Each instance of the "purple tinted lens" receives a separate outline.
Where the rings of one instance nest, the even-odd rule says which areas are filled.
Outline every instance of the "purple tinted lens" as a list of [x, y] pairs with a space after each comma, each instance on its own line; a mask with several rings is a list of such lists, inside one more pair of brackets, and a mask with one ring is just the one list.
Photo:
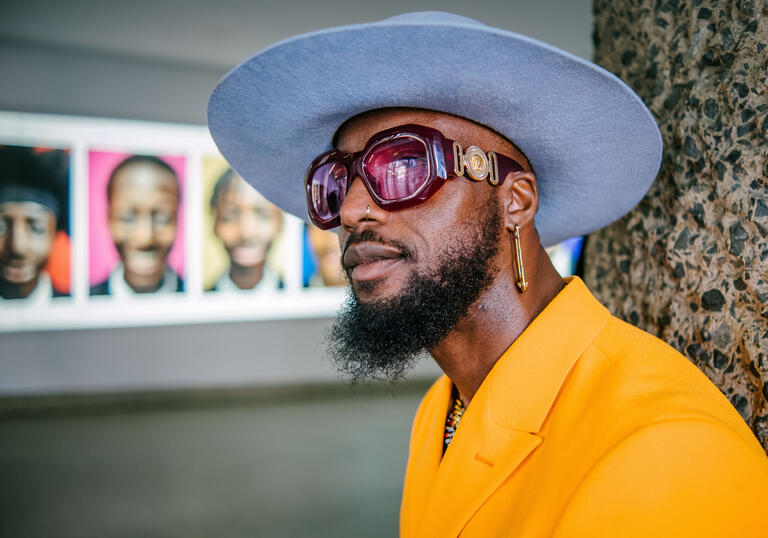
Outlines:
[[317, 217], [324, 222], [330, 220], [338, 215], [347, 190], [347, 172], [345, 166], [335, 162], [329, 162], [316, 168], [311, 177], [310, 188], [311, 206]]
[[425, 184], [429, 176], [429, 163], [426, 146], [421, 140], [410, 137], [402, 137], [384, 142], [372, 148], [366, 157], [363, 166], [372, 183], [372, 187], [383, 200], [396, 200], [408, 198], [417, 193]]

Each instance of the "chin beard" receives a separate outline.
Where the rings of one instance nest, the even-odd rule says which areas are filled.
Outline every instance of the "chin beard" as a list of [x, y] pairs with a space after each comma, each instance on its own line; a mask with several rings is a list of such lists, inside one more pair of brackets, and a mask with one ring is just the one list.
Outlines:
[[494, 261], [500, 245], [501, 216], [496, 198], [492, 198], [484, 211], [473, 224], [461, 230], [437, 260], [436, 267], [427, 274], [413, 272], [398, 296], [367, 303], [360, 302], [350, 288], [348, 296], [327, 336], [327, 356], [336, 363], [342, 373], [351, 377], [352, 382], [383, 380], [395, 381], [406, 377], [420, 355], [437, 345], [456, 325], [491, 284], [496, 271]]

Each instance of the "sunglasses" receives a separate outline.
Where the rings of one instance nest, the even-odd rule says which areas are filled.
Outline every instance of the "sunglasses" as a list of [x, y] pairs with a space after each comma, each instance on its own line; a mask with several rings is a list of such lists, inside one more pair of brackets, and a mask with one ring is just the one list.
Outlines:
[[379, 132], [370, 138], [362, 151], [349, 154], [333, 149], [317, 157], [310, 166], [305, 176], [305, 190], [310, 220], [320, 229], [330, 229], [340, 225], [340, 209], [354, 178], [359, 177], [375, 203], [386, 210], [402, 209], [425, 202], [451, 177], [463, 177], [476, 181], [488, 180], [493, 186], [502, 184], [508, 173], [523, 170], [522, 166], [512, 158], [493, 152], [484, 152], [476, 146], [469, 146], [465, 151], [458, 142], [445, 138], [440, 131], [419, 125], [404, 125]]

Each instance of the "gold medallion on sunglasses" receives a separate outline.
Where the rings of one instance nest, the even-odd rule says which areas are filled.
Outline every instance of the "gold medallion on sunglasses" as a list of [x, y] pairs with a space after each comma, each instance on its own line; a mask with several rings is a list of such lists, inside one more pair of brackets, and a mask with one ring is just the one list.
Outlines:
[[466, 173], [469, 178], [475, 181], [481, 181], [487, 178], [492, 185], [497, 185], [499, 182], [498, 165], [497, 156], [493, 151], [486, 153], [476, 146], [470, 146], [465, 150], [463, 150], [460, 143], [453, 141], [454, 167], [455, 176], [461, 177]]

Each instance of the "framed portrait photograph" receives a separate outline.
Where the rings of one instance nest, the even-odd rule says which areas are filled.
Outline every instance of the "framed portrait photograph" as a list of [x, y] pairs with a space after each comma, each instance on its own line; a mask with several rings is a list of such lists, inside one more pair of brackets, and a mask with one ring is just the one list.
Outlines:
[[183, 195], [185, 178], [185, 158], [179, 156], [134, 154], [102, 151], [89, 151], [89, 275], [90, 295], [126, 298], [139, 294], [162, 294], [183, 292], [185, 268]]
[[254, 293], [285, 289], [285, 258], [286, 226], [283, 212], [267, 200], [234, 171], [229, 166], [223, 158], [216, 156], [205, 156], [202, 165], [202, 198], [203, 288], [206, 292], [226, 294]]
[[36, 305], [46, 305], [54, 298], [70, 296], [70, 237], [69, 202], [70, 194], [69, 151], [44, 147], [0, 145], [0, 303]]

